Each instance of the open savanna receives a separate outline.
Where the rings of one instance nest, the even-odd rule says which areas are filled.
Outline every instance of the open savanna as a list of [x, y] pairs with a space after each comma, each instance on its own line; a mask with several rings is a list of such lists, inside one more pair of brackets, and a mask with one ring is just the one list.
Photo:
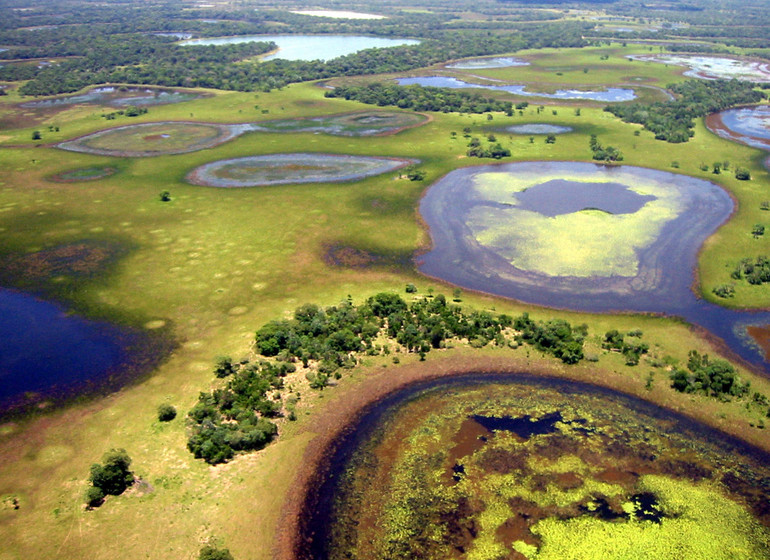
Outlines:
[[[769, 432], [751, 427], [765, 411], [673, 392], [663, 369], [655, 369], [651, 390], [645, 389], [650, 366], [627, 367], [621, 355], [600, 351], [600, 338], [609, 329], [642, 329], [654, 355], [684, 361], [690, 348], [714, 355], [719, 349], [676, 319], [581, 314], [533, 308], [482, 294], [463, 293], [463, 305], [515, 314], [529, 309], [537, 320], [558, 317], [589, 326], [588, 350], [600, 360], [572, 368], [528, 350], [458, 348], [429, 354], [424, 365], [411, 355], [398, 368], [385, 358], [371, 358], [324, 393], [303, 392], [296, 423], [282, 423], [280, 439], [262, 451], [214, 468], [194, 459], [185, 447], [185, 414], [212, 382], [216, 355], [247, 356], [255, 330], [269, 320], [286, 316], [304, 302], [333, 305], [350, 295], [356, 303], [381, 290], [403, 291], [405, 283], [450, 294], [453, 287], [418, 275], [410, 257], [430, 239], [419, 223], [416, 207], [425, 187], [456, 167], [490, 162], [466, 157], [465, 126], [484, 141], [491, 131], [513, 154], [510, 160], [590, 160], [589, 134], [624, 151], [625, 163], [668, 170], [675, 159], [681, 173], [718, 180], [739, 200], [739, 211], [703, 250], [701, 274], [705, 291], [730, 271], [709, 268], [712, 260], [731, 261], [740, 249], [753, 249], [749, 226], [762, 218], [759, 205], [767, 178], [755, 151], [715, 137], [699, 125], [690, 144], [665, 144], [600, 110], [550, 105], [539, 114], [530, 106], [523, 116], [435, 114], [428, 124], [390, 136], [351, 139], [320, 134], [250, 133], [211, 149], [186, 154], [135, 159], [110, 158], [69, 152], [46, 146], [34, 147], [30, 134], [40, 124], [2, 132], [11, 147], [0, 148], [0, 226], [2, 259], [80, 241], [107, 241], [126, 248], [118, 262], [89, 278], [49, 278], [34, 287], [87, 313], [150, 327], [164, 321], [179, 344], [164, 364], [150, 375], [109, 396], [0, 426], [0, 497], [17, 497], [20, 509], [0, 508], [0, 560], [31, 558], [195, 558], [202, 543], [211, 540], [226, 545], [237, 558], [270, 559], [285, 500], [295, 485], [295, 473], [306, 467], [304, 455], [317, 433], [318, 420], [327, 418], [357, 390], [436, 371], [451, 373], [455, 365], [531, 369], [612, 386], [688, 413], [770, 450]], [[222, 189], [188, 185], [183, 177], [198, 165], [222, 159], [284, 152], [310, 152], [419, 158], [427, 180], [411, 183], [394, 172], [351, 183]], [[111, 126], [154, 121], [248, 122], [370, 110], [371, 106], [324, 98], [322, 88], [299, 84], [271, 93], [224, 93], [183, 104], [150, 108], [145, 116], [104, 121], [100, 107], [78, 107], [56, 114], [59, 133], [43, 130], [43, 143], [66, 140]], [[147, 483], [88, 512], [82, 506], [89, 466], [111, 447], [124, 447], [133, 459], [133, 470]], [[564, 124], [576, 128], [552, 144], [496, 130], [525, 122]], [[116, 167], [118, 173], [97, 181], [61, 184], [45, 179], [59, 172], [96, 166]], [[751, 168], [754, 179], [749, 183], [699, 170], [699, 164], [725, 160]], [[763, 306], [770, 298], [770, 288], [754, 287], [737, 295], [734, 300]], [[157, 405], [167, 402], [179, 408], [179, 417], [166, 425], [157, 422]], [[770, 394], [767, 380], [742, 370], [757, 390]], [[358, 256], [351, 265], [329, 257], [339, 248]], [[170, 202], [160, 201], [161, 191], [170, 191]]]

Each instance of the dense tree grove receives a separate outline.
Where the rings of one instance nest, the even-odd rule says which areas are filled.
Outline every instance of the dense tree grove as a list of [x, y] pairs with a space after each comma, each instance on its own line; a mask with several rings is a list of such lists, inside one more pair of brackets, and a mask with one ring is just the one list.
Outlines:
[[227, 375], [221, 375], [221, 360], [216, 369], [216, 377], [229, 377], [227, 384], [222, 388], [209, 392], [200, 393], [198, 402], [187, 415], [192, 429], [187, 446], [196, 458], [201, 458], [212, 465], [232, 459], [236, 452], [261, 449], [277, 435], [277, 426], [267, 419], [277, 416], [282, 408], [280, 393], [285, 375], [295, 369], [292, 364], [267, 362], [234, 364], [226, 359], [229, 364]]
[[678, 391], [690, 393], [701, 393], [706, 395], [723, 399], [743, 396], [747, 394], [750, 386], [749, 382], [742, 383], [735, 369], [729, 362], [719, 359], [710, 359], [707, 354], [702, 355], [691, 349], [686, 370], [677, 367], [671, 374], [672, 387]]
[[673, 143], [687, 142], [693, 134], [694, 119], [716, 112], [735, 105], [757, 103], [766, 97], [764, 93], [754, 90], [752, 84], [735, 80], [688, 80], [678, 84], [672, 84], [667, 87], [679, 97], [675, 101], [659, 102], [648, 105], [638, 103], [609, 105], [604, 109], [627, 122], [642, 124], [644, 128], [654, 133], [656, 139], [663, 140]]
[[418, 111], [453, 112], [471, 113], [502, 112], [511, 115], [513, 111], [513, 104], [509, 101], [502, 101], [482, 96], [475, 92], [471, 93], [449, 88], [428, 87], [417, 85], [402, 86], [375, 82], [361, 86], [338, 86], [324, 94], [328, 98], [342, 98], [379, 106], [391, 106]]

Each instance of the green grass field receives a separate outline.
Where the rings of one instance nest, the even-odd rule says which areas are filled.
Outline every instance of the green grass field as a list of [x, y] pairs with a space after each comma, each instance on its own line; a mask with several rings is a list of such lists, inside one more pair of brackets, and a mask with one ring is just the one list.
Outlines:
[[[452, 287], [419, 275], [411, 263], [413, 252], [429, 241], [415, 210], [427, 185], [455, 168], [490, 162], [466, 157], [465, 126], [481, 138], [493, 129], [523, 123], [551, 123], [575, 128], [552, 143], [496, 132], [499, 141], [513, 152], [508, 160], [590, 160], [589, 134], [623, 151], [626, 164], [651, 167], [713, 180], [731, 191], [738, 205], [735, 215], [702, 249], [698, 274], [704, 297], [711, 298], [711, 288], [726, 282], [737, 258], [767, 251], [767, 241], [751, 237], [751, 227], [766, 218], [759, 205], [767, 197], [768, 176], [758, 151], [715, 137], [699, 123], [692, 142], [669, 145], [597, 108], [584, 107], [578, 117], [573, 107], [549, 103], [539, 115], [531, 105], [523, 116], [436, 114], [425, 124], [391, 136], [354, 138], [308, 133], [248, 133], [222, 145], [193, 153], [132, 159], [67, 152], [47, 146], [112, 126], [174, 120], [228, 123], [311, 117], [372, 109], [364, 104], [324, 98], [322, 88], [304, 83], [269, 93], [222, 93], [185, 103], [150, 108], [145, 116], [105, 121], [100, 107], [76, 106], [0, 133], [0, 209], [0, 261], [76, 242], [108, 242], [125, 250], [117, 262], [89, 278], [47, 278], [37, 287], [84, 312], [151, 328], [166, 325], [180, 344], [165, 363], [147, 379], [109, 396], [0, 426], [0, 537], [0, 560], [31, 558], [195, 558], [202, 542], [212, 539], [227, 545], [237, 558], [270, 559], [281, 506], [313, 432], [315, 418], [371, 372], [396, 367], [379, 357], [344, 379], [337, 388], [302, 398], [298, 422], [284, 425], [279, 440], [263, 451], [215, 468], [193, 459], [185, 447], [184, 415], [212, 381], [213, 360], [219, 355], [244, 356], [249, 352], [255, 330], [269, 320], [284, 317], [305, 301], [331, 306], [350, 295], [357, 302], [383, 289], [402, 292], [405, 283], [450, 294]], [[635, 316], [604, 316], [531, 309], [536, 318], [560, 317], [590, 326], [590, 347], [600, 354], [599, 362], [567, 374], [609, 384], [695, 415], [770, 449], [770, 435], [747, 424], [758, 422], [759, 412], [741, 405], [673, 393], [661, 371], [651, 392], [643, 389], [650, 368], [626, 368], [621, 355], [599, 352], [599, 337], [608, 329], [643, 329], [655, 355], [685, 360], [688, 349], [716, 353], [710, 343], [677, 320]], [[193, 168], [215, 160], [294, 151], [419, 158], [426, 181], [411, 182], [394, 172], [352, 183], [275, 186], [255, 189], [219, 189], [188, 185], [183, 178]], [[622, 61], [623, 49], [601, 62], [599, 48], [583, 53], [571, 53], [556, 67], [553, 53], [523, 53], [541, 56], [521, 79], [541, 83], [616, 83], [630, 76], [643, 76], [653, 86], [667, 83], [671, 70]], [[133, 459], [135, 472], [147, 483], [91, 512], [82, 508], [88, 468], [112, 447], [125, 447]], [[727, 305], [770, 307], [770, 286], [739, 285]], [[330, 247], [349, 248], [382, 258], [362, 267], [332, 265], [326, 257]], [[58, 173], [98, 167], [115, 167], [116, 174], [89, 182], [55, 183], [46, 178]], [[511, 301], [463, 293], [463, 304], [515, 314], [530, 308]], [[700, 170], [700, 164], [726, 160], [751, 170], [753, 180], [746, 182]], [[174, 403], [181, 415], [166, 425], [156, 421], [157, 405]], [[443, 357], [497, 355], [495, 350], [458, 348]], [[0, 119], [15, 112], [16, 93], [0, 98]], [[743, 370], [756, 389], [770, 394], [770, 383]], [[533, 352], [532, 360], [564, 374], [564, 367]], [[42, 132], [41, 142], [31, 140], [34, 129]], [[162, 191], [170, 191], [170, 202], [159, 200]], [[5, 507], [14, 496], [20, 509]], [[428, 364], [443, 358], [429, 355]]]

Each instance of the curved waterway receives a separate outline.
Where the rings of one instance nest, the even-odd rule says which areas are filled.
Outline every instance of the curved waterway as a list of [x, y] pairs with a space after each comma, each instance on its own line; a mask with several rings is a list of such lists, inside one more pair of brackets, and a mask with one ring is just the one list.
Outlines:
[[167, 352], [150, 335], [102, 321], [94, 321], [69, 313], [61, 306], [24, 293], [0, 288], [0, 397], [0, 413], [48, 400], [62, 400], [82, 394], [115, 389], [125, 384], [131, 376], [159, 362]]
[[427, 190], [419, 209], [430, 231], [433, 247], [417, 260], [420, 272], [468, 288], [543, 306], [590, 312], [628, 311], [657, 313], [681, 317], [712, 332], [744, 359], [769, 371], [770, 365], [746, 333], [747, 326], [770, 324], [770, 313], [731, 310], [695, 298], [692, 287], [699, 247], [730, 215], [734, 207], [728, 194], [715, 184], [695, 178], [643, 168], [571, 162], [526, 162], [459, 169], [450, 173]]
[[706, 125], [712, 132], [724, 138], [757, 148], [770, 151], [770, 106], [766, 105], [755, 105], [757, 106], [739, 107], [730, 109], [706, 116]]
[[399, 85], [419, 85], [425, 87], [438, 87], [454, 89], [466, 89], [470, 88], [502, 91], [516, 95], [547, 98], [552, 99], [578, 99], [611, 102], [620, 102], [634, 100], [637, 96], [632, 89], [622, 88], [607, 88], [603, 90], [582, 90], [572, 89], [558, 90], [553, 93], [527, 91], [525, 85], [506, 85], [478, 84], [464, 81], [454, 77], [436, 76], [421, 76], [417, 77], [401, 78], [396, 80]]
[[[623, 496], [637, 491], [646, 484], [645, 474], [655, 475], [662, 492], [647, 498], [662, 500], [658, 515], [667, 516], [664, 485], [686, 491], [703, 478], [711, 479], [715, 499], [724, 500], [714, 487], [720, 483], [745, 498], [755, 512], [762, 512], [762, 481], [766, 479], [770, 454], [679, 414], [615, 391], [573, 381], [520, 374], [473, 373], [415, 383], [395, 392], [366, 408], [329, 449], [305, 500], [295, 556], [302, 559], [333, 559], [347, 557], [375, 557], [401, 538], [403, 547], [420, 546], [423, 537], [410, 533], [408, 524], [428, 525], [433, 538], [426, 541], [455, 550], [460, 544], [466, 552], [481, 544], [499, 546], [501, 539], [510, 554], [512, 540], [528, 540], [532, 523], [551, 517], [574, 520], [600, 516], [620, 532], [627, 521], [617, 504], [592, 513], [581, 507], [585, 495]], [[531, 522], [520, 525], [515, 536], [490, 524], [493, 520], [473, 522], [491, 508], [496, 510], [495, 523], [510, 528], [522, 510]], [[555, 500], [576, 504], [562, 509], [534, 502]], [[549, 484], [546, 500], [528, 487]], [[426, 508], [445, 507], [427, 518], [417, 517]], [[657, 538], [677, 540], [670, 527]], [[442, 497], [434, 501], [423, 496], [426, 490]], [[736, 475], [743, 482], [741, 487], [732, 483]], [[710, 526], [706, 531], [722, 531], [726, 528]], [[666, 522], [675, 523], [682, 509]], [[474, 498], [463, 498], [466, 487]]]

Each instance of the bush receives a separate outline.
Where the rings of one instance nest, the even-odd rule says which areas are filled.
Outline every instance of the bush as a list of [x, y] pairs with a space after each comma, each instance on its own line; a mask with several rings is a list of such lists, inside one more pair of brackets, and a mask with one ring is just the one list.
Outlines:
[[205, 545], [200, 551], [199, 556], [199, 560], [234, 560], [234, 558], [230, 552], [227, 548], [218, 549], [217, 547], [210, 545]]
[[748, 169], [741, 167], [737, 167], [735, 170], [735, 178], [739, 180], [750, 180], [751, 178], [750, 172]]
[[92, 508], [99, 507], [103, 502], [105, 495], [101, 489], [94, 486], [90, 486], [85, 493], [85, 500], [88, 507]]
[[169, 404], [165, 403], [158, 406], [158, 420], [162, 422], [167, 422], [172, 420], [176, 417], [177, 413], [176, 408]]

